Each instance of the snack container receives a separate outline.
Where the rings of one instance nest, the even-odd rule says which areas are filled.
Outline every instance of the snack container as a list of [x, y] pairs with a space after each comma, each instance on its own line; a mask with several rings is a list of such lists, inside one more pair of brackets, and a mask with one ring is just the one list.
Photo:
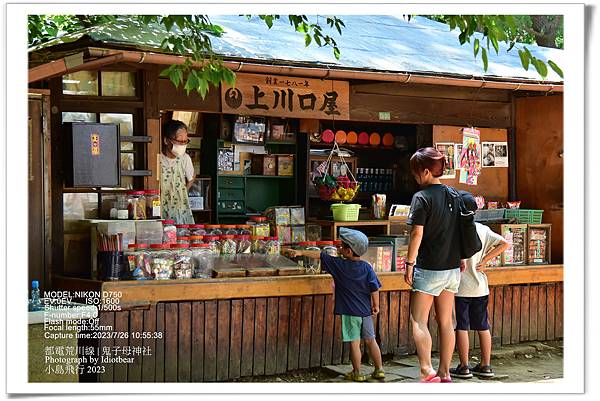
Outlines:
[[302, 226], [291, 226], [291, 243], [295, 243], [304, 242], [307, 240], [306, 237], [306, 233], [305, 226], [301, 225]]
[[193, 264], [192, 253], [189, 248], [189, 244], [177, 244], [172, 246], [173, 268], [173, 274], [175, 279], [188, 279], [193, 278], [193, 270], [194, 272]]
[[163, 220], [163, 243], [168, 244], [176, 244], [177, 242], [177, 229], [174, 223], [174, 220]]
[[278, 226], [283, 225], [290, 225], [291, 220], [290, 217], [290, 207], [282, 207], [276, 206], [278, 207], [270, 207], [266, 209], [265, 214], [270, 221], [274, 222], [274, 225]]
[[305, 223], [305, 209], [302, 207], [290, 207], [290, 223], [288, 224], [295, 225], [304, 225]]
[[286, 225], [280, 225], [275, 227], [273, 231], [273, 235], [278, 237], [281, 244], [288, 244], [292, 243], [291, 231], [291, 227]]

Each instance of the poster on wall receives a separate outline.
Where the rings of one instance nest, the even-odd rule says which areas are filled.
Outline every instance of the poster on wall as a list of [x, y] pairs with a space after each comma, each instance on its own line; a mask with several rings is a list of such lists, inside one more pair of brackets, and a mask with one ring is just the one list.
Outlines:
[[436, 149], [445, 156], [446, 162], [446, 167], [440, 179], [453, 179], [456, 177], [455, 150], [455, 143], [436, 143]]
[[456, 169], [458, 172], [459, 175], [461, 170], [460, 165], [460, 158], [462, 151], [463, 146], [462, 143], [456, 143], [455, 146], [455, 165]]
[[508, 158], [508, 147], [507, 142], [482, 142], [482, 167], [508, 167], [509, 163]]
[[459, 175], [459, 183], [470, 185], [477, 185], [477, 181], [478, 177], [481, 172], [481, 154], [480, 131], [474, 128], [463, 128], [463, 141], [458, 163], [457, 166], [461, 169]]

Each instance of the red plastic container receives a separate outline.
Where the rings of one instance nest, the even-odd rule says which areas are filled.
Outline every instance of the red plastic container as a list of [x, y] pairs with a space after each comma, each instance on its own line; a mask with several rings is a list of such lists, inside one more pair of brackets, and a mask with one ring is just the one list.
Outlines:
[[382, 142], [384, 146], [389, 147], [393, 146], [394, 142], [394, 136], [390, 133], [388, 132], [383, 135]]
[[323, 142], [327, 143], [331, 143], [334, 141], [335, 137], [335, 136], [332, 130], [328, 129], [325, 129], [322, 134], [322, 138]]
[[378, 132], [374, 132], [370, 135], [369, 140], [369, 144], [373, 146], [377, 146], [380, 145], [381, 141], [381, 137]]
[[362, 145], [366, 145], [369, 144], [369, 134], [365, 132], [361, 132], [358, 136], [358, 144]]
[[357, 143], [358, 141], [358, 136], [354, 131], [350, 131], [347, 135], [347, 143], [352, 145]]

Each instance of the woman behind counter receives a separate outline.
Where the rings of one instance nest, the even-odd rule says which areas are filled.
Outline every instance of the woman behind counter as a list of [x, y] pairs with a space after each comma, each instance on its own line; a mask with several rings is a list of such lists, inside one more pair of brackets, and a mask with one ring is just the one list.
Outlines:
[[161, 196], [162, 218], [175, 220], [176, 224], [194, 224], [194, 220], [189, 203], [188, 190], [192, 185], [194, 181], [194, 174], [193, 165], [190, 157], [186, 152], [186, 147], [189, 142], [187, 127], [183, 122], [176, 120], [171, 120], [163, 125], [162, 130], [161, 178]]

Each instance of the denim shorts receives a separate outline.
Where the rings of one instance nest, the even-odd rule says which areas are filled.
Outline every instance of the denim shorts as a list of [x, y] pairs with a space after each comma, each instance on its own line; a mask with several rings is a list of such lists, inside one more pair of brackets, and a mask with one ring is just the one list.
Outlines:
[[413, 270], [413, 290], [435, 296], [439, 296], [443, 290], [444, 290], [454, 293], [458, 292], [460, 281], [460, 268], [440, 271], [423, 269], [415, 266]]

